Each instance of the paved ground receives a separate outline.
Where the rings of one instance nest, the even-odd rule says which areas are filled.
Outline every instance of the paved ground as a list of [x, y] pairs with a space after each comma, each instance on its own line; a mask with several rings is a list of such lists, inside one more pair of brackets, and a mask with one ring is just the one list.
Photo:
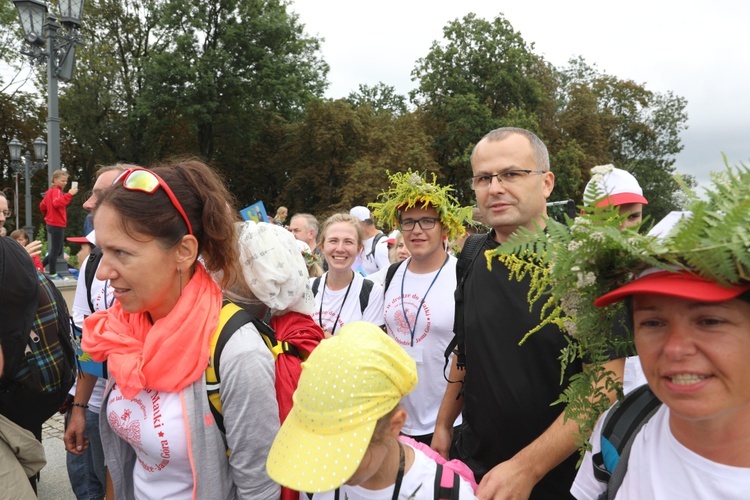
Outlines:
[[66, 453], [63, 441], [64, 425], [62, 415], [56, 414], [43, 425], [42, 440], [46, 452], [47, 464], [41, 471], [41, 477], [38, 487], [38, 499], [43, 500], [75, 500], [67, 474], [66, 463]]

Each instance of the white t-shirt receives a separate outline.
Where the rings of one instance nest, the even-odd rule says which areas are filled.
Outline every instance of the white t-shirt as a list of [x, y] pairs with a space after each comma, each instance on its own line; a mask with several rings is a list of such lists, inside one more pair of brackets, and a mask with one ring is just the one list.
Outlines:
[[168, 393], [147, 389], [141, 391], [132, 399], [124, 398], [116, 385], [108, 396], [107, 421], [116, 434], [125, 441], [136, 451], [137, 459], [133, 472], [135, 498], [141, 499], [190, 498], [193, 490], [193, 477], [188, 454], [187, 436], [179, 393]]
[[[615, 499], [701, 499], [744, 500], [750, 496], [750, 468], [733, 467], [713, 462], [688, 449], [676, 440], [669, 427], [669, 408], [663, 404], [638, 433], [632, 446], [627, 472]], [[606, 412], [596, 425], [591, 441], [593, 450], [586, 453], [571, 490], [576, 499], [596, 499], [605, 489], [605, 484], [596, 480], [593, 474], [592, 455], [601, 450], [601, 428]]]
[[[399, 499], [422, 500], [432, 500], [434, 496], [434, 487], [437, 464], [419, 450], [414, 449], [415, 459], [411, 467], [404, 475], [398, 497]], [[340, 499], [357, 500], [388, 500], [392, 498], [394, 486], [379, 490], [368, 490], [360, 486], [349, 486], [345, 485], [340, 488]], [[463, 500], [476, 498], [470, 486], [464, 479], [460, 477], [459, 493], [458, 498]], [[333, 500], [335, 496], [335, 491], [319, 493], [313, 494], [313, 500]], [[306, 493], [300, 493], [300, 500], [310, 500]]]
[[625, 361], [623, 381], [623, 393], [627, 394], [633, 390], [643, 385], [647, 384], [647, 380], [643, 372], [639, 356], [628, 356]]
[[[315, 307], [312, 316], [313, 320], [328, 332], [337, 332], [344, 324], [361, 320], [370, 322], [378, 326], [383, 325], [383, 285], [373, 284], [368, 303], [363, 313], [362, 311], [359, 296], [365, 279], [356, 272], [347, 295], [347, 287], [333, 292], [324, 285], [328, 273], [324, 273], [320, 278], [317, 293], [315, 297]], [[316, 278], [311, 278], [310, 282], [311, 288]]]
[[[85, 275], [88, 259], [85, 259], [81, 264], [72, 310], [73, 319], [77, 327], [82, 328], [84, 318], [92, 313], [91, 312], [88, 302], [85, 280]], [[95, 312], [109, 308], [114, 302], [114, 291], [107, 280], [105, 288], [105, 282], [101, 281], [95, 277], [92, 282], [91, 287], [91, 297]], [[102, 402], [103, 396], [106, 386], [106, 379], [98, 378], [89, 400], [88, 404], [91, 410], [98, 413]], [[70, 394], [75, 396], [76, 384], [71, 389]]]
[[391, 265], [388, 255], [387, 236], [382, 236], [375, 246], [375, 254], [372, 253], [372, 244], [377, 235], [363, 241], [363, 248], [355, 262], [358, 268], [354, 269], [357, 273], [360, 269], [366, 276], [376, 272], [381, 269], [386, 268]]
[[386, 277], [387, 273], [389, 267], [384, 267], [376, 272], [367, 275], [367, 279], [371, 281], [376, 284], [383, 285]]
[[[407, 269], [411, 257], [398, 267], [385, 293], [384, 304], [384, 315], [387, 333], [410, 354], [417, 364], [418, 384], [414, 390], [402, 399], [402, 405], [408, 416], [402, 432], [413, 437], [434, 433], [437, 415], [447, 384], [442, 370], [445, 364], [444, 351], [453, 338], [454, 314], [455, 310], [454, 293], [456, 286], [456, 257], [450, 256], [442, 270], [424, 274], [415, 274]], [[463, 418], [459, 415], [455, 425], [460, 424]], [[413, 345], [410, 328], [414, 331]], [[402, 283], [404, 297], [402, 301]], [[420, 307], [423, 297], [425, 302]]]

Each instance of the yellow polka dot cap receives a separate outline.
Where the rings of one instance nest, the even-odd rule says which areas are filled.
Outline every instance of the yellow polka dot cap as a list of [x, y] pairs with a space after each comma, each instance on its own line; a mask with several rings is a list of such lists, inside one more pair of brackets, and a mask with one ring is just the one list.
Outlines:
[[302, 373], [293, 399], [294, 405], [273, 443], [267, 462], [267, 472], [272, 479], [282, 485], [298, 491], [314, 493], [333, 490], [344, 484], [356, 471], [369, 445], [377, 420], [394, 409], [402, 398], [413, 390], [417, 383], [416, 362], [391, 338], [373, 324], [359, 321], [345, 325], [337, 335], [321, 342], [302, 366]]

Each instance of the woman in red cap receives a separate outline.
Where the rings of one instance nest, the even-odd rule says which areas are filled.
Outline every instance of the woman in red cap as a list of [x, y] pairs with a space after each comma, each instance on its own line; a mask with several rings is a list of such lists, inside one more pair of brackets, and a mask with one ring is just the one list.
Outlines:
[[[643, 267], [650, 258], [656, 265], [638, 273], [635, 278], [597, 298], [593, 304], [598, 309], [624, 302], [643, 372], [648, 383], [611, 409], [599, 420], [591, 438], [592, 450], [586, 453], [571, 492], [578, 498], [619, 498], [711, 498], [734, 499], [746, 498], [750, 488], [750, 384], [750, 264], [746, 237], [750, 222], [746, 205], [749, 193], [750, 172], [729, 172], [716, 191], [708, 193], [709, 201], [699, 200], [693, 206], [693, 217], [679, 222], [663, 240], [630, 236], [626, 243], [640, 249], [639, 259], [623, 258], [621, 270], [615, 263], [608, 276], [623, 276], [617, 271]], [[611, 240], [602, 243], [601, 258], [615, 246]], [[608, 275], [598, 273], [606, 288]]]
[[616, 209], [600, 209], [592, 206], [568, 228], [548, 222], [546, 235], [521, 234], [517, 240], [498, 249], [497, 257], [514, 262], [525, 248], [543, 248], [535, 244], [542, 239], [545, 245], [535, 264], [519, 265], [517, 273], [534, 272], [531, 301], [544, 297], [549, 307], [542, 321], [560, 324], [573, 339], [577, 355], [591, 360], [592, 369], [584, 373], [582, 384], [568, 386], [562, 399], [577, 402], [579, 412], [567, 415], [579, 421], [583, 433], [596, 413], [582, 411], [587, 401], [597, 398], [596, 388], [585, 375], [608, 377], [595, 369], [606, 346], [622, 341], [611, 334], [621, 317], [628, 321], [648, 384], [634, 390], [600, 417], [570, 493], [580, 499], [704, 498], [745, 499], [750, 489], [750, 251], [750, 169], [730, 169], [714, 177], [714, 187], [701, 198], [691, 197], [690, 215], [656, 237], [620, 229], [623, 217]]

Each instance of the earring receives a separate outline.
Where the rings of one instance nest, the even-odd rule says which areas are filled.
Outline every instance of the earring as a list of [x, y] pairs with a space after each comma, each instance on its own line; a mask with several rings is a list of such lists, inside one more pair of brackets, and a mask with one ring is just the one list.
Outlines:
[[182, 271], [179, 267], [178, 269], [179, 276], [180, 294], [181, 297], [182, 289]]

